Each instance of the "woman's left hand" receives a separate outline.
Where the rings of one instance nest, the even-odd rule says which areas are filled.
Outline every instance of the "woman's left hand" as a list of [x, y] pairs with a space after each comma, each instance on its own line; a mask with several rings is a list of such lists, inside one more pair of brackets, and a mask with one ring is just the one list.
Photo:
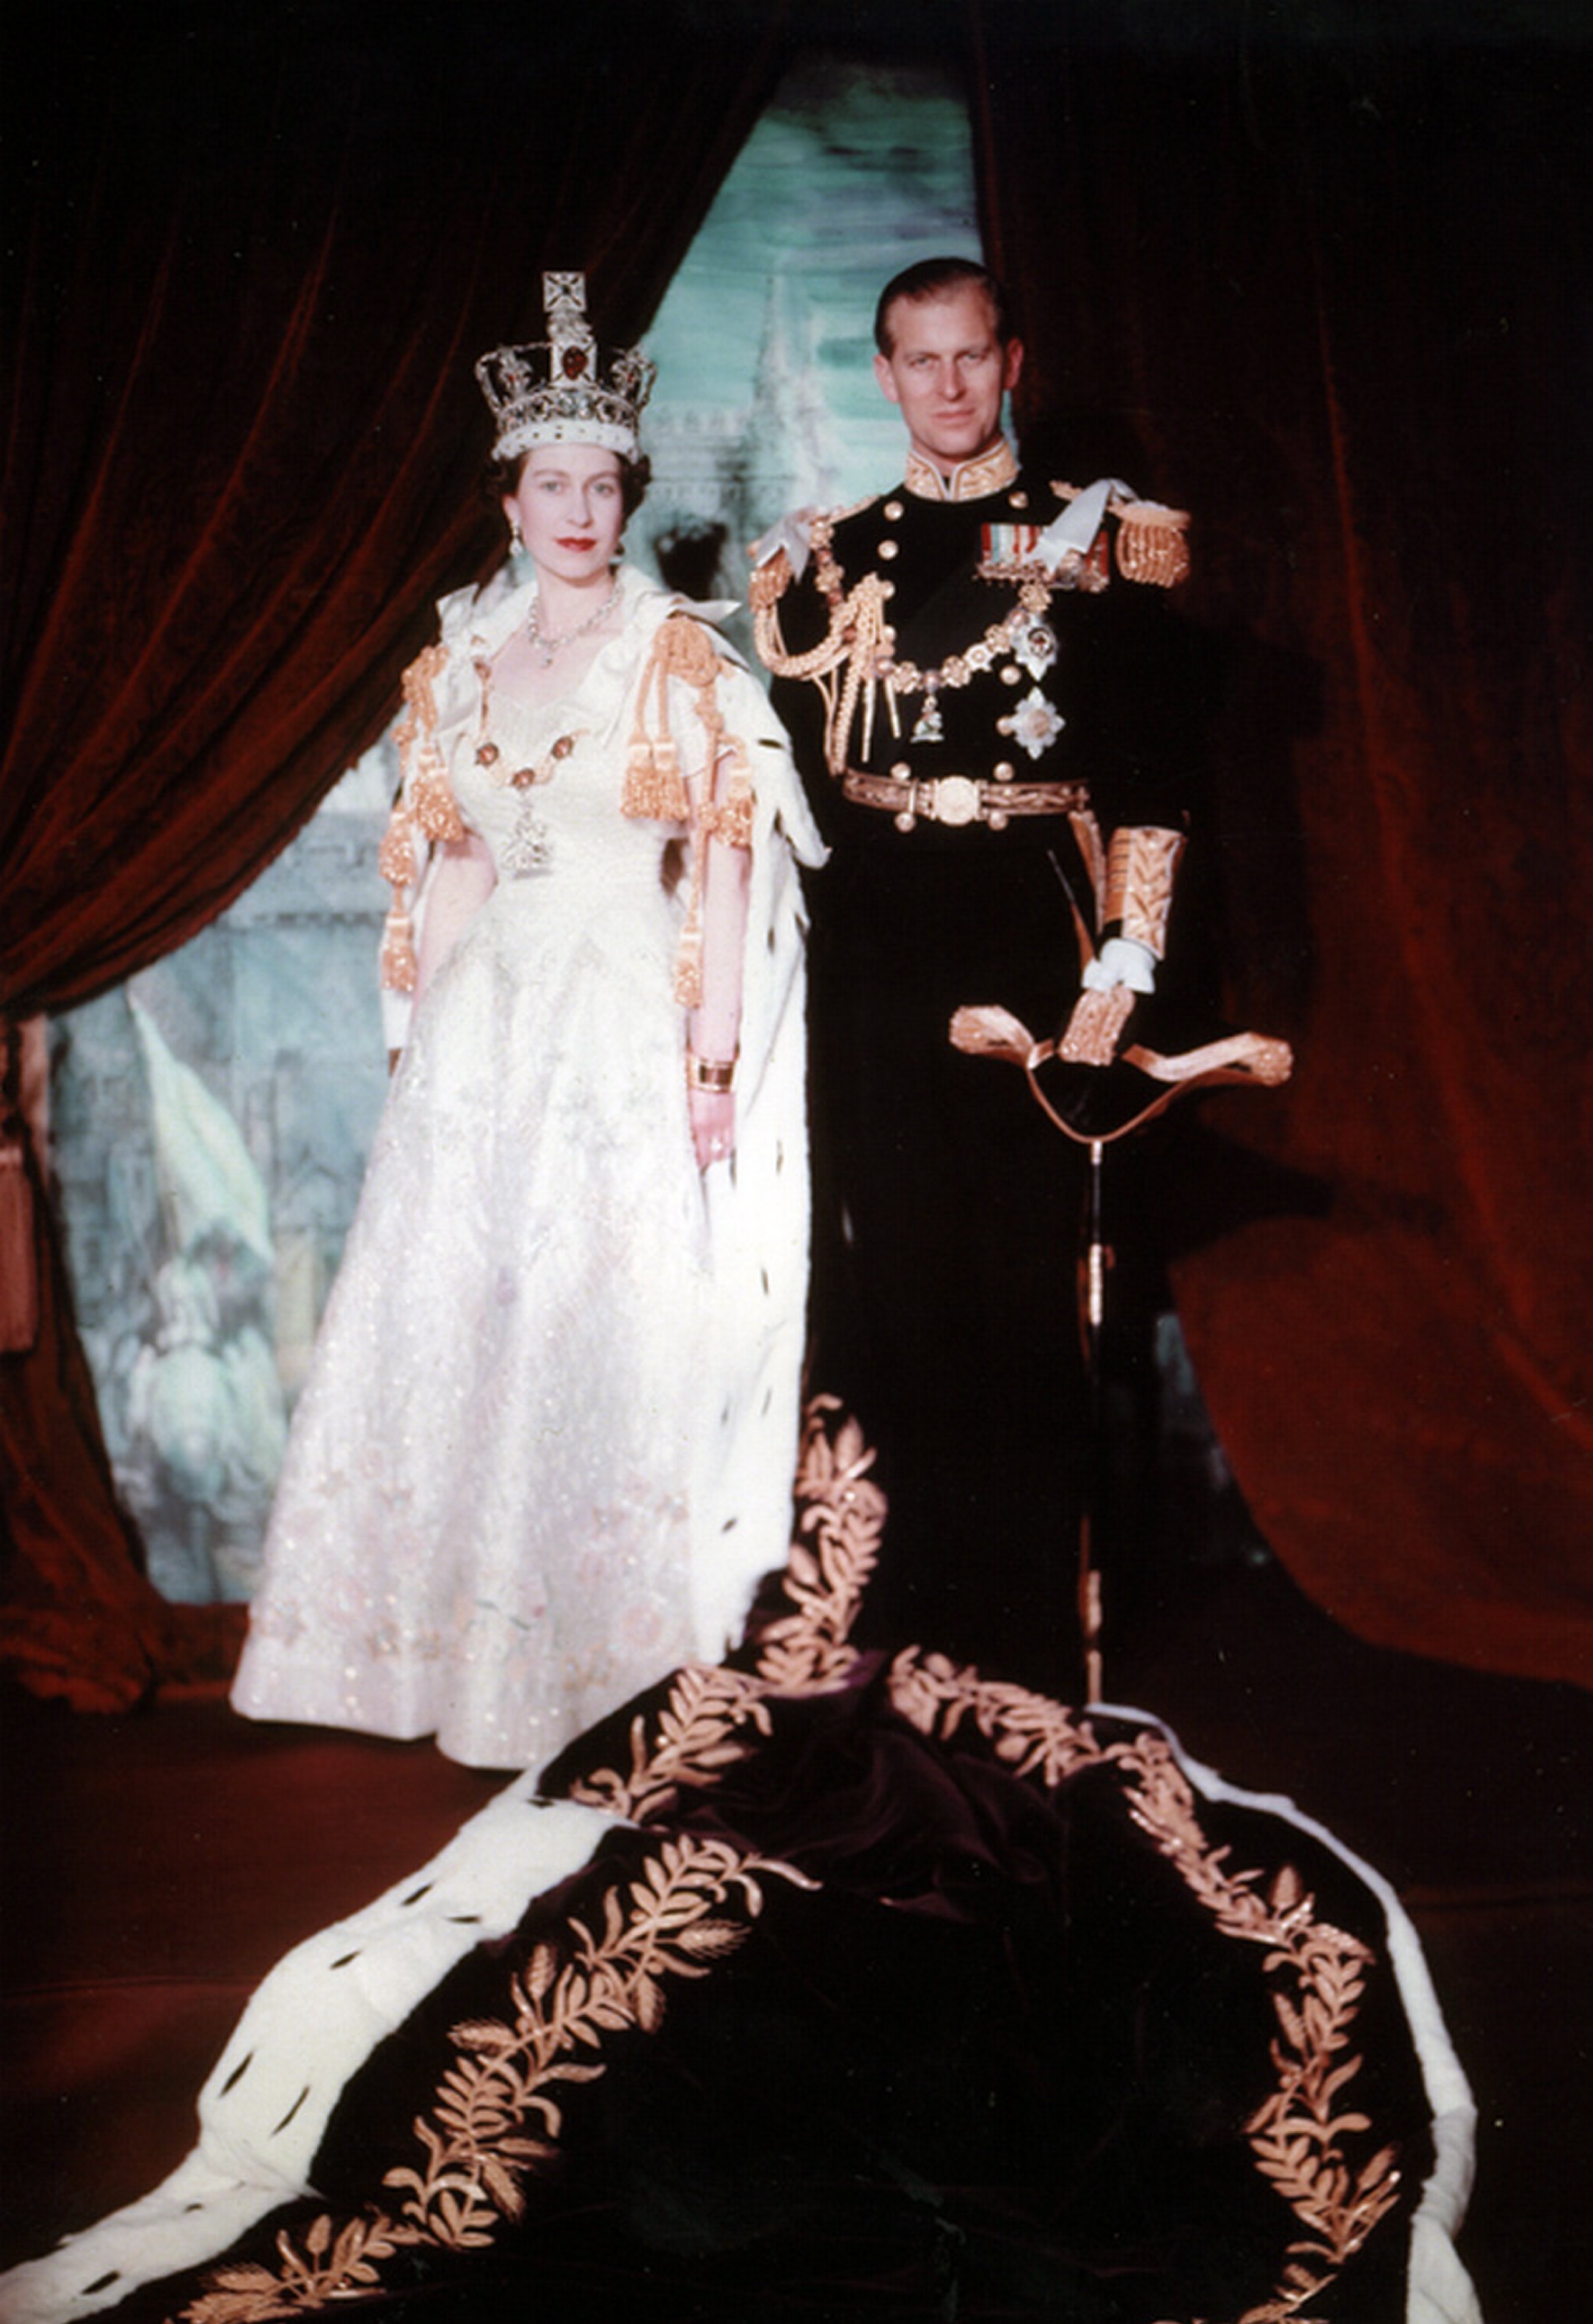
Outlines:
[[688, 1105], [693, 1140], [699, 1169], [704, 1171], [713, 1164], [729, 1159], [733, 1152], [735, 1135], [735, 1102], [733, 1091], [706, 1091], [693, 1088], [688, 1090]]

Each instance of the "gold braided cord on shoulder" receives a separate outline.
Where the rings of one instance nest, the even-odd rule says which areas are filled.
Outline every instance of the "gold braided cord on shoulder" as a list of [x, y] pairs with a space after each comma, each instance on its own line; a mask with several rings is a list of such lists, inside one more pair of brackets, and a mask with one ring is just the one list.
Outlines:
[[[689, 802], [677, 748], [668, 726], [668, 691], [670, 678], [677, 678], [694, 689], [699, 715], [713, 746], [719, 723], [714, 687], [715, 659], [706, 636], [690, 619], [671, 613], [658, 627], [637, 690], [621, 810], [628, 817], [685, 823], [689, 820]], [[649, 733], [649, 707], [655, 723]]]
[[436, 740], [439, 721], [435, 685], [448, 663], [448, 649], [439, 641], [427, 648], [406, 669], [401, 684], [407, 714], [393, 734], [404, 778], [404, 788], [417, 828], [430, 840], [458, 841], [465, 837], [465, 827], [451, 789], [447, 767]]
[[861, 755], [866, 759], [871, 743], [873, 704], [881, 665], [895, 641], [885, 616], [886, 587], [880, 575], [869, 571], [848, 591], [829, 547], [828, 526], [820, 521], [814, 530], [817, 580], [830, 607], [826, 633], [814, 647], [796, 653], [786, 648], [778, 606], [791, 579], [790, 567], [783, 549], [753, 579], [754, 637], [760, 658], [773, 675], [817, 684], [824, 705], [824, 754], [828, 770], [838, 778], [847, 766], [849, 737], [861, 697], [865, 701]]
[[439, 640], [425, 649], [405, 670], [401, 684], [406, 711], [394, 733], [403, 780], [378, 853], [379, 871], [396, 891], [383, 928], [380, 975], [384, 990], [413, 993], [418, 974], [412, 920], [402, 892], [418, 878], [417, 834], [428, 841], [459, 841], [466, 833], [436, 738], [439, 721], [435, 686], [448, 663], [448, 650]]

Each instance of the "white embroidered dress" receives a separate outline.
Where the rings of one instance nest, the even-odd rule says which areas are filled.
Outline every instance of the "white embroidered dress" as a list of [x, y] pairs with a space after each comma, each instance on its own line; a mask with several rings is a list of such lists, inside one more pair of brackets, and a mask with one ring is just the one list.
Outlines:
[[[373, 1147], [364, 1191], [291, 1432], [234, 1702], [246, 1714], [424, 1736], [467, 1765], [529, 1767], [686, 1656], [717, 1658], [738, 1634], [758, 1578], [783, 1563], [788, 1542], [806, 1291], [807, 1213], [800, 889], [792, 857], [821, 854], [781, 733], [759, 687], [723, 645], [715, 696], [725, 732], [744, 744], [754, 790], [734, 1164], [699, 1174], [690, 1139], [674, 975], [687, 881], [668, 877], [688, 838], [685, 826], [622, 814], [627, 748], [654, 639], [682, 602], [624, 569], [623, 625], [567, 699], [532, 713], [493, 692], [483, 717], [481, 669], [527, 615], [535, 585], [488, 602], [467, 591], [444, 603], [435, 737], [460, 815], [491, 849], [498, 883], [424, 992]], [[670, 680], [666, 712], [683, 771], [700, 769], [706, 747], [691, 687]]]

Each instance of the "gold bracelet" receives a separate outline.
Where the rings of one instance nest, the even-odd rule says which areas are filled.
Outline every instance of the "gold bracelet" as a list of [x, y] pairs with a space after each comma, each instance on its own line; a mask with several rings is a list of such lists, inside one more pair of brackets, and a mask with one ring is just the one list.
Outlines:
[[732, 1090], [736, 1061], [734, 1056], [726, 1061], [704, 1059], [688, 1048], [686, 1054], [686, 1078], [689, 1088], [710, 1093], [727, 1093]]

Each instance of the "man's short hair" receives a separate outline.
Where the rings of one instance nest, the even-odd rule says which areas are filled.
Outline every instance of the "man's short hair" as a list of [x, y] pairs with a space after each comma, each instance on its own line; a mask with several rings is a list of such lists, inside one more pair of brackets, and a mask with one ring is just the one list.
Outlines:
[[875, 312], [874, 333], [876, 346], [880, 355], [889, 357], [893, 344], [889, 324], [889, 310], [900, 300], [916, 303], [944, 296], [968, 285], [982, 290], [990, 302], [998, 343], [1006, 347], [1016, 335], [1008, 298], [1000, 281], [980, 262], [954, 256], [923, 260], [897, 274], [881, 291]]

